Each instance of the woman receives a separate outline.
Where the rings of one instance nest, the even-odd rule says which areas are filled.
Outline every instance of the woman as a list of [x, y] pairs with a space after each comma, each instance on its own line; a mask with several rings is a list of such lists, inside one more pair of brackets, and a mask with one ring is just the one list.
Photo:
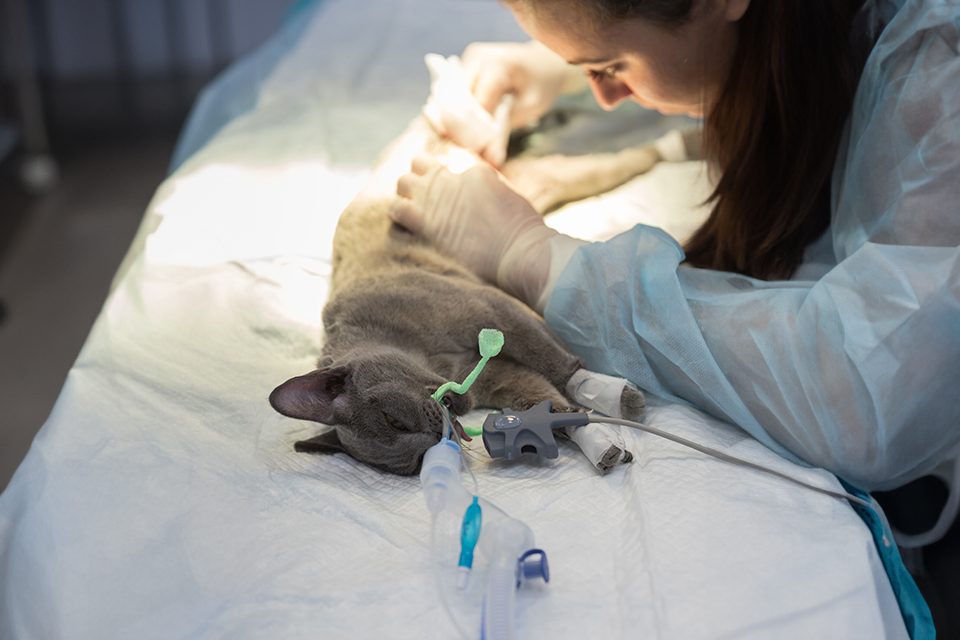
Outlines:
[[490, 108], [506, 93], [516, 93], [515, 124], [539, 116], [570, 82], [567, 62], [583, 70], [600, 105], [609, 108], [628, 98], [665, 113], [687, 113], [704, 117], [704, 153], [719, 176], [710, 217], [683, 249], [658, 229], [640, 226], [605, 243], [583, 243], [555, 232], [488, 166], [455, 176], [423, 158], [397, 184], [404, 201], [393, 211], [396, 221], [424, 235], [544, 314], [549, 326], [592, 369], [626, 377], [658, 395], [680, 399], [740, 426], [780, 454], [820, 466], [868, 490], [898, 486], [931, 470], [960, 443], [960, 405], [955, 398], [960, 362], [960, 3], [933, 0], [590, 0], [507, 0], [516, 20], [540, 45], [486, 45], [465, 52], [477, 97]]

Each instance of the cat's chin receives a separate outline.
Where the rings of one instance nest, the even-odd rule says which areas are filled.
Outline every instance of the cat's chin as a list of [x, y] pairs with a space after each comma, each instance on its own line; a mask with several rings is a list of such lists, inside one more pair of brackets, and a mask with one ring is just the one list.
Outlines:
[[399, 440], [394, 440], [389, 451], [381, 449], [377, 452], [371, 451], [368, 446], [363, 457], [350, 453], [351, 457], [361, 463], [381, 471], [397, 475], [409, 476], [419, 473], [423, 457], [428, 450], [440, 441], [440, 433], [420, 432], [404, 434]]
[[414, 459], [410, 466], [399, 467], [372, 463], [363, 463], [382, 472], [400, 476], [412, 476], [418, 474], [421, 469], [426, 450]]

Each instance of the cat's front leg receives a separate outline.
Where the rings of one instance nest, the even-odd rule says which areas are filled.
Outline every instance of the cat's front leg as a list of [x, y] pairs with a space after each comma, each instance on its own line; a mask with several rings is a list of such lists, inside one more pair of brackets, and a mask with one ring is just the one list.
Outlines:
[[500, 359], [489, 360], [482, 374], [476, 381], [472, 389], [476, 406], [500, 409], [508, 408], [519, 411], [526, 410], [546, 400], [551, 400], [554, 412], [571, 412], [583, 410], [579, 406], [572, 402], [545, 377], [537, 371], [523, 364], [510, 360]]
[[583, 369], [579, 369], [571, 376], [566, 385], [565, 392], [578, 403], [607, 416], [636, 420], [640, 420], [646, 407], [645, 395], [634, 384], [625, 379], [598, 373]]
[[[518, 411], [526, 410], [545, 400], [551, 400], [554, 413], [582, 411], [582, 407], [571, 401], [541, 374], [529, 368], [507, 360], [494, 360], [489, 363], [486, 370], [474, 387], [478, 405], [501, 409], [507, 408]], [[602, 474], [621, 464], [630, 462], [633, 456], [626, 448], [625, 444], [617, 429], [608, 425], [590, 425], [558, 429], [555, 434], [569, 439], [577, 445], [588, 460]]]
[[[645, 396], [635, 385], [624, 379], [597, 373], [584, 369], [578, 369], [566, 384], [566, 394], [578, 403], [603, 415], [639, 421], [644, 412], [646, 404]], [[618, 426], [592, 423], [586, 426], [565, 429], [569, 437], [578, 444], [583, 452], [600, 471], [607, 471], [618, 464], [632, 461], [632, 454], [627, 450]]]

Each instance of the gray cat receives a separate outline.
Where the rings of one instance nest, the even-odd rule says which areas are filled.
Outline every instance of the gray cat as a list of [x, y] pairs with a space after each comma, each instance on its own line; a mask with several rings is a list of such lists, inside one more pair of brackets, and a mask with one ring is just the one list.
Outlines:
[[[491, 360], [467, 395], [447, 394], [443, 402], [456, 417], [475, 407], [526, 409], [543, 400], [552, 400], [554, 412], [582, 410], [561, 391], [582, 364], [552, 337], [541, 318], [524, 304], [482, 280], [420, 239], [390, 221], [388, 213], [396, 180], [416, 152], [439, 150], [443, 145], [423, 122], [417, 122], [389, 149], [369, 185], [340, 216], [334, 239], [332, 288], [322, 315], [326, 338], [317, 370], [288, 380], [272, 391], [269, 400], [274, 409], [286, 416], [335, 426], [314, 438], [294, 444], [297, 451], [320, 453], [343, 452], [377, 469], [400, 474], [416, 474], [425, 450], [438, 442], [442, 428], [441, 410], [429, 396], [446, 380], [462, 381], [479, 359], [477, 336], [482, 328], [497, 328], [506, 338], [501, 354]], [[621, 398], [621, 414], [635, 419], [642, 410], [645, 398], [628, 384]]]

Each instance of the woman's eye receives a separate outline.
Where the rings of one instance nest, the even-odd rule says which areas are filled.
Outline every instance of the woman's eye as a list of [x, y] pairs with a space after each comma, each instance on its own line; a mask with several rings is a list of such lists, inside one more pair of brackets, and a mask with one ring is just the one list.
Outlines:
[[599, 70], [593, 69], [588, 69], [587, 73], [590, 78], [597, 81], [609, 80], [615, 78], [620, 69], [618, 65], [612, 65]]

